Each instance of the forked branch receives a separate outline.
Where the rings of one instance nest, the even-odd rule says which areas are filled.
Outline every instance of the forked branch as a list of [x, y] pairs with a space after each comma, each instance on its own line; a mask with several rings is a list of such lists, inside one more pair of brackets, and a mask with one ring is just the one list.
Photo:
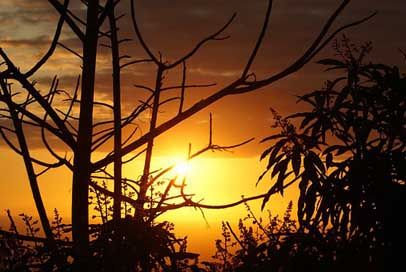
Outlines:
[[[289, 66], [283, 70], [269, 77], [262, 80], [258, 80], [247, 82], [245, 78], [241, 77], [222, 89], [196, 103], [173, 118], [163, 123], [150, 131], [135, 141], [122, 148], [122, 156], [142, 146], [150, 139], [158, 136], [190, 117], [223, 98], [230, 95], [247, 93], [269, 85], [297, 71], [312, 59], [319, 51], [325, 47], [329, 40], [345, 29], [356, 26], [372, 18], [374, 14], [339, 28], [328, 37], [328, 33], [338, 16], [348, 4], [351, 0], [344, 0], [341, 4], [329, 18], [314, 41], [310, 46], [306, 52]], [[93, 163], [93, 169], [97, 169], [105, 166], [111, 163], [113, 159], [112, 155]], [[247, 63], [245, 71], [248, 70], [254, 60], [258, 49], [262, 39], [262, 34], [260, 34], [258, 41]], [[144, 48], [149, 55], [154, 58], [156, 63], [163, 67], [163, 64], [155, 58], [143, 40], [135, 23], [136, 31], [142, 42]], [[268, 12], [265, 21], [267, 21], [270, 15], [271, 5], [269, 5]], [[173, 64], [162, 68], [173, 67]], [[246, 74], [243, 71], [242, 75]], [[264, 28], [267, 26], [264, 24]]]

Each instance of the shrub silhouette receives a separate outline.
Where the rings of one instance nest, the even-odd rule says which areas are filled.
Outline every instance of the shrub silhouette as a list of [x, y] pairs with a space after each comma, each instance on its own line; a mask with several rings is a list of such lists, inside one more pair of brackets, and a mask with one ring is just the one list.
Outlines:
[[[278, 134], [265, 138], [264, 142], [272, 142], [271, 146], [263, 152], [261, 159], [268, 158], [268, 165], [258, 182], [268, 174], [276, 179], [263, 201], [263, 208], [272, 195], [278, 192], [282, 194], [287, 187], [297, 184], [300, 192], [297, 202], [297, 222], [291, 219], [292, 202], [288, 207], [283, 218], [269, 217], [267, 222], [257, 219], [247, 204], [248, 216], [238, 224], [239, 236], [235, 233], [229, 223], [223, 225], [223, 240], [216, 241], [217, 251], [228, 258], [215, 258], [221, 262], [206, 263], [210, 271], [386, 271], [405, 267], [402, 257], [405, 252], [404, 215], [406, 206], [406, 76], [400, 73], [398, 68], [383, 64], [365, 63], [365, 59], [372, 48], [370, 43], [357, 47], [345, 36], [334, 44], [338, 59], [324, 59], [318, 62], [327, 67], [327, 71], [335, 70], [344, 75], [325, 83], [325, 87], [299, 97], [299, 101], [310, 105], [309, 111], [295, 113], [285, 118], [272, 109], [274, 120], [273, 127], [279, 130]], [[239, 248], [234, 254], [222, 245], [226, 242]], [[247, 219], [251, 220], [248, 224], [244, 223]], [[293, 123], [299, 123], [298, 129]]]
[[[284, 118], [273, 111], [275, 118], [275, 127], [280, 128], [280, 133], [264, 139], [264, 142], [273, 141], [272, 145], [262, 154], [261, 159], [268, 158], [268, 165], [260, 180], [269, 172], [276, 180], [264, 200], [263, 206], [275, 192], [283, 193], [284, 189], [294, 183], [298, 185], [300, 192], [297, 204], [299, 229], [297, 236], [287, 238], [284, 242], [290, 249], [297, 248], [296, 253], [291, 258], [289, 268], [300, 255], [306, 258], [299, 261], [300, 265], [314, 258], [314, 265], [323, 271], [361, 271], [383, 271], [389, 267], [401, 262], [399, 258], [404, 250], [405, 233], [401, 231], [404, 226], [401, 219], [405, 211], [406, 203], [405, 171], [406, 157], [406, 76], [400, 73], [398, 68], [383, 64], [365, 63], [365, 59], [371, 49], [370, 43], [357, 47], [344, 36], [342, 40], [334, 43], [338, 59], [324, 59], [318, 62], [327, 67], [328, 71], [334, 70], [340, 73], [339, 77], [326, 83], [323, 88], [299, 97], [299, 101], [307, 103], [310, 107], [309, 111], [296, 113]], [[300, 119], [298, 129], [292, 124]]]

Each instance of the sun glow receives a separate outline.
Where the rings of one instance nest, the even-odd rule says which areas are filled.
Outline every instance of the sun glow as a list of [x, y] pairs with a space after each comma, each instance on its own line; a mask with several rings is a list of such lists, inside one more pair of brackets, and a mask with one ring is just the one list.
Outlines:
[[174, 171], [177, 176], [181, 178], [183, 178], [189, 175], [191, 171], [191, 168], [189, 163], [185, 161], [180, 161], [182, 162], [177, 163], [175, 167], [174, 166]]

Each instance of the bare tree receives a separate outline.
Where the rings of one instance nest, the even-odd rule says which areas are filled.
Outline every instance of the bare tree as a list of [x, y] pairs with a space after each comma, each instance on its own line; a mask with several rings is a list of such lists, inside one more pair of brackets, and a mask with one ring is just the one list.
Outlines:
[[[296, 72], [315, 57], [339, 32], [362, 23], [374, 15], [331, 30], [333, 23], [351, 0], [343, 0], [322, 27], [320, 32], [305, 52], [283, 70], [259, 79], [251, 69], [266, 34], [272, 8], [272, 0], [268, 3], [261, 31], [240, 75], [231, 83], [189, 107], [185, 107], [184, 101], [186, 89], [210, 87], [214, 85], [190, 85], [186, 83], [188, 61], [207, 43], [226, 39], [223, 34], [235, 18], [235, 14], [219, 29], [201, 40], [187, 54], [173, 61], [163, 60], [163, 56], [154, 54], [144, 39], [137, 21], [135, 1], [130, 0], [131, 20], [136, 39], [147, 55], [147, 59], [135, 59], [124, 62], [128, 57], [120, 53], [120, 45], [130, 39], [120, 39], [117, 22], [121, 17], [116, 15], [117, 5], [126, 5], [127, 1], [114, 0], [100, 1], [82, 1], [86, 8], [86, 15], [83, 20], [69, 9], [69, 0], [47, 0], [60, 15], [54, 37], [49, 48], [42, 58], [30, 69], [25, 72], [21, 71], [16, 63], [0, 48], [0, 54], [3, 59], [0, 75], [1, 91], [0, 101], [2, 102], [1, 117], [6, 120], [0, 128], [1, 135], [6, 143], [23, 158], [37, 208], [48, 241], [52, 245], [53, 237], [37, 183], [41, 174], [53, 168], [66, 167], [72, 172], [72, 225], [73, 255], [76, 269], [83, 272], [90, 265], [89, 232], [89, 187], [97, 193], [113, 198], [113, 224], [118, 231], [123, 215], [123, 206], [133, 206], [136, 221], [151, 225], [155, 218], [166, 211], [188, 206], [205, 209], [217, 209], [231, 207], [249, 200], [261, 198], [265, 195], [256, 196], [224, 205], [208, 205], [195, 201], [192, 196], [184, 192], [185, 180], [178, 181], [178, 176], [167, 181], [160, 194], [155, 196], [147, 194], [173, 166], [155, 171], [151, 168], [155, 139], [187, 119], [225, 97], [252, 92], [269, 85]], [[32, 80], [38, 71], [52, 56], [58, 45], [82, 60], [82, 69], [75, 88], [70, 92], [59, 89], [57, 76], [53, 80], [52, 85], [47, 93], [40, 92]], [[142, 85], [136, 85], [151, 92], [149, 98], [134, 106], [132, 112], [122, 112], [121, 97], [122, 90], [120, 76], [123, 68], [141, 63], [146, 63], [155, 67], [155, 86], [151, 87]], [[112, 88], [113, 100], [111, 104], [96, 100], [95, 87], [97, 70], [96, 63], [99, 47], [105, 45], [111, 50]], [[39, 131], [43, 145], [54, 159], [52, 163], [34, 158], [30, 153], [30, 148], [26, 140], [28, 129]], [[143, 173], [139, 179], [124, 179], [122, 175], [122, 166], [138, 156], [143, 156], [144, 162]], [[146, 110], [151, 112], [148, 130], [137, 138], [133, 132], [128, 138], [123, 139], [123, 130], [134, 124]], [[213, 143], [212, 134], [212, 120], [210, 116], [209, 140], [207, 146], [192, 154], [191, 149], [185, 159], [189, 160], [209, 150], [224, 150], [240, 146], [251, 140], [229, 146], [220, 146]], [[68, 26], [82, 45], [82, 51], [78, 52], [59, 42], [63, 25]], [[163, 87], [164, 73], [180, 67], [182, 72], [182, 81], [179, 86]], [[161, 107], [167, 103], [177, 101], [179, 105], [172, 118], [158, 122]], [[108, 147], [112, 140], [114, 148], [103, 158], [92, 162], [92, 153], [102, 147]], [[96, 106], [113, 112], [111, 120], [100, 120], [93, 115]], [[67, 155], [62, 155], [51, 146], [50, 141], [55, 139], [63, 144]], [[162, 93], [171, 89], [180, 90], [180, 95], [164, 100]], [[100, 185], [99, 180], [113, 181], [113, 191]], [[132, 190], [133, 197], [123, 193], [124, 185]], [[65, 100], [65, 107], [61, 111], [56, 105]], [[123, 157], [136, 153], [130, 160], [125, 161]], [[110, 44], [104, 45], [99, 39], [107, 39]], [[73, 154], [73, 161], [68, 157]]]

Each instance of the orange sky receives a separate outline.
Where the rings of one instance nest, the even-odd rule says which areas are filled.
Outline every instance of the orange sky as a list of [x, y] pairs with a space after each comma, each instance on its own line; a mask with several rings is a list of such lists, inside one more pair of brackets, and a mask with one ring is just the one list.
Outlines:
[[[220, 145], [231, 145], [255, 136], [255, 141], [230, 153], [225, 152], [205, 155], [193, 162], [189, 188], [207, 203], [218, 203], [239, 200], [241, 194], [248, 195], [263, 193], [270, 184], [270, 180], [264, 180], [259, 187], [255, 187], [256, 180], [265, 165], [259, 163], [259, 154], [267, 146], [258, 142], [275, 131], [270, 129], [272, 117], [268, 107], [273, 107], [284, 115], [300, 109], [293, 96], [321, 86], [330, 74], [321, 72], [323, 68], [311, 62], [306, 68], [284, 80], [256, 92], [239, 96], [228, 97], [189, 119], [159, 138], [156, 147], [158, 158], [156, 163], [160, 168], [164, 162], [172, 163], [173, 159], [186, 155], [189, 142], [195, 150], [207, 145], [209, 112], [213, 112], [214, 124], [214, 142]], [[186, 104], [190, 105], [236, 79], [241, 72], [260, 29], [267, 1], [245, 1], [241, 0], [219, 1], [144, 1], [137, 1], [137, 13], [140, 27], [145, 39], [155, 53], [160, 51], [165, 59], [172, 60], [187, 52], [200, 39], [215, 31], [236, 11], [238, 17], [226, 32], [231, 37], [227, 40], [208, 43], [188, 64], [187, 81], [192, 84], [218, 83], [215, 87], [204, 89], [192, 89], [186, 95]], [[259, 78], [272, 74], [284, 68], [303, 52], [315, 36], [321, 24], [341, 1], [334, 0], [287, 0], [275, 2], [270, 28], [253, 68]], [[33, 65], [46, 49], [52, 34], [57, 17], [47, 1], [9, 0], [0, 2], [0, 45], [23, 70]], [[371, 1], [364, 0], [351, 2], [337, 24], [348, 22], [365, 16], [377, 10], [379, 14], [373, 20], [345, 33], [356, 42], [372, 41], [374, 46], [373, 56], [375, 60], [404, 66], [397, 49], [406, 48], [404, 20], [406, 13], [406, 4], [405, 0]], [[0, 191], [2, 195], [0, 207], [12, 209], [17, 215], [20, 211], [31, 212], [33, 205], [21, 160], [5, 149], [4, 143], [0, 141]], [[214, 232], [219, 230], [219, 221], [224, 218], [237, 225], [237, 218], [245, 215], [243, 206], [227, 211], [206, 211], [209, 230], [199, 212], [187, 210], [168, 213], [167, 218], [179, 223], [179, 232], [188, 233], [191, 224], [195, 232], [190, 236], [192, 250], [210, 244], [214, 247]], [[46, 89], [55, 74], [61, 78], [61, 88], [72, 89], [80, 69], [80, 61], [63, 49], [58, 48], [54, 56], [35, 78], [41, 88]], [[70, 206], [70, 184], [65, 171], [46, 174], [40, 184], [48, 212], [57, 207], [68, 217]], [[146, 94], [134, 88], [134, 84], [153, 85], [154, 70], [146, 64], [126, 69], [123, 74], [123, 109], [128, 112], [139, 99], [145, 98]], [[101, 48], [98, 61], [97, 88], [97, 98], [103, 101], [111, 101], [109, 59], [107, 50]], [[146, 57], [135, 40], [123, 48], [123, 54], [128, 54], [135, 58]], [[280, 211], [287, 206], [289, 195], [284, 198], [277, 197], [268, 204], [269, 209]], [[79, 43], [73, 39], [73, 35], [65, 27], [61, 42], [79, 51]], [[127, 19], [120, 20], [120, 34], [123, 39], [134, 35]], [[180, 83], [180, 69], [166, 75], [165, 86]], [[162, 114], [160, 122], [173, 116], [174, 106], [169, 105]], [[30, 142], [32, 147], [39, 148], [38, 135], [31, 135]], [[71, 1], [75, 12], [83, 14], [79, 1]], [[331, 55], [331, 49], [327, 48], [319, 57]], [[149, 117], [144, 115], [140, 127], [144, 126]], [[37, 149], [38, 156], [46, 156], [42, 150]], [[123, 7], [121, 11], [128, 14], [128, 7]], [[96, 116], [103, 116], [104, 112], [98, 111]], [[253, 206], [259, 212], [257, 203]], [[62, 153], [64, 147], [58, 147]]]
[[[247, 197], [263, 193], [268, 187], [271, 181], [265, 180], [255, 187], [258, 178], [265, 166], [259, 163], [257, 157], [240, 157], [238, 150], [234, 154], [220, 157], [210, 154], [190, 161], [190, 171], [187, 181], [186, 193], [195, 193], [194, 201], [202, 200], [202, 203], [211, 204], [219, 204], [230, 203], [241, 199], [241, 194]], [[205, 220], [200, 211], [193, 208], [186, 208], [169, 212], [159, 217], [158, 221], [168, 220], [175, 223], [175, 230], [182, 237], [187, 235], [189, 239], [189, 250], [201, 253], [203, 258], [209, 258], [214, 252], [214, 240], [220, 238], [221, 221], [228, 221], [237, 229], [238, 219], [245, 217], [248, 213], [243, 205], [225, 210], [204, 210]], [[24, 181], [26, 177], [22, 160], [9, 151], [1, 148], [2, 155], [7, 157], [8, 163], [0, 165], [0, 173], [4, 173], [0, 185], [1, 192], [5, 192], [0, 199], [0, 207], [3, 207], [3, 212], [0, 216], [0, 225], [7, 230], [8, 224], [5, 215], [5, 209], [10, 209], [15, 217], [20, 213], [35, 215], [35, 207], [31, 195], [29, 187]], [[40, 182], [41, 191], [48, 214], [53, 216], [52, 209], [57, 208], [65, 221], [70, 219], [70, 210], [71, 184], [66, 175], [70, 175], [68, 171], [54, 171], [46, 174]], [[275, 195], [268, 204], [266, 210], [270, 210], [274, 215], [283, 213], [288, 204], [289, 200], [296, 198], [296, 190], [288, 190], [283, 197]], [[178, 155], [173, 157], [167, 156], [154, 158], [155, 165], [166, 165], [171, 162], [178, 162], [182, 157]], [[136, 175], [143, 161], [137, 161], [125, 168], [125, 176]], [[250, 202], [251, 209], [258, 215], [266, 218], [267, 212], [261, 214], [260, 201]], [[91, 208], [92, 215], [98, 213]], [[20, 231], [24, 232], [23, 226]]]

